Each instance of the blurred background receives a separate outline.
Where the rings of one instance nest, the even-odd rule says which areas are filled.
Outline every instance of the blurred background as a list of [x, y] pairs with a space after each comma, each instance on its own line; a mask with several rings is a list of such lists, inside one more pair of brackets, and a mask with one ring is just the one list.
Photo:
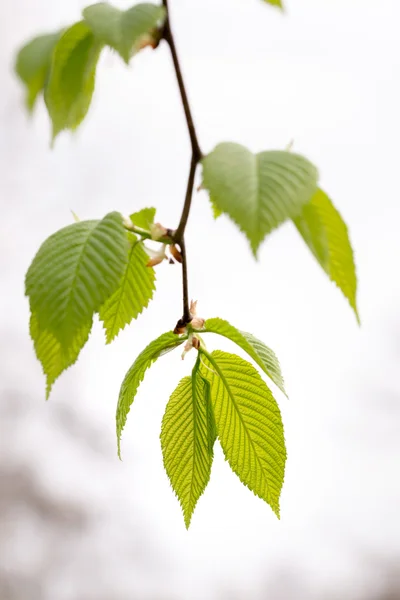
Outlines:
[[[242, 486], [217, 449], [210, 483], [186, 532], [179, 506], [163, 470], [159, 434], [164, 407], [179, 378], [189, 373], [195, 357], [171, 353], [159, 360], [140, 387], [123, 436], [123, 463], [117, 460], [114, 417], [120, 382], [138, 353], [157, 335], [172, 328], [181, 313], [181, 269], [165, 264], [157, 269], [157, 294], [147, 310], [107, 348], [98, 322], [78, 363], [57, 381], [49, 403], [44, 402], [44, 380], [28, 334], [28, 304], [24, 296], [24, 274], [37, 248], [48, 235], [72, 221], [71, 208], [82, 218], [100, 218], [113, 209], [128, 214], [145, 206], [156, 206], [160, 222], [174, 228], [181, 210], [191, 153], [168, 48], [142, 52], [127, 69], [116, 54], [102, 54], [91, 111], [76, 134], [63, 133], [50, 150], [50, 125], [41, 101], [31, 120], [23, 110], [23, 89], [13, 74], [14, 52], [29, 38], [77, 21], [86, 2], [79, 0], [4, 0], [0, 5], [0, 279], [0, 600], [400, 600], [400, 434], [400, 421], [399, 216], [400, 5], [397, 0], [286, 0], [285, 16], [258, 0], [171, 0], [172, 22], [203, 151], [208, 152], [220, 141], [238, 141], [256, 151], [284, 147], [293, 139], [295, 149], [318, 164], [323, 185], [349, 225], [358, 268], [361, 329], [339, 291], [328, 281], [290, 222], [263, 243], [258, 263], [252, 259], [246, 241], [224, 217], [214, 222], [205, 192], [196, 193], [187, 233], [190, 291], [203, 317], [220, 316], [256, 335], [274, 349], [280, 359], [290, 397], [289, 401], [275, 390], [283, 415], [289, 454], [279, 522], [267, 505]], [[230, 350], [230, 343], [211, 338], [208, 346]]]

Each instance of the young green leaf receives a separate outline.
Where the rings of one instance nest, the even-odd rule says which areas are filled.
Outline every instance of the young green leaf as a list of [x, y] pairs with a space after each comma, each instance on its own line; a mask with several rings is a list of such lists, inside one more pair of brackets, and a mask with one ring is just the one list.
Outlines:
[[[106, 333], [106, 340], [109, 344], [121, 330], [134, 319], [147, 307], [155, 289], [155, 270], [147, 265], [149, 258], [143, 247], [143, 243], [132, 233], [127, 233], [129, 244], [128, 260], [118, 288], [99, 310], [99, 317], [103, 322]], [[145, 208], [131, 215], [130, 218], [136, 227], [149, 229], [154, 220], [155, 208]]]
[[203, 376], [209, 380], [211, 385], [211, 397], [213, 405], [218, 436], [226, 458], [232, 469], [246, 486], [269, 504], [279, 518], [279, 499], [284, 477], [286, 453], [281, 415], [275, 399], [255, 368], [238, 356], [219, 351], [209, 354], [202, 350], [203, 367], [201, 371]]
[[65, 227], [48, 238], [39, 249], [30, 266], [26, 275], [26, 294], [29, 298], [32, 313], [35, 313], [40, 328], [53, 334], [65, 350], [71, 349], [78, 334], [84, 326], [90, 322], [93, 315], [115, 291], [119, 284], [127, 259], [127, 238], [120, 213], [112, 212], [99, 221], [82, 221]]
[[337, 285], [349, 302], [355, 313], [358, 323], [359, 319], [356, 300], [357, 288], [357, 280], [353, 252], [346, 225], [341, 216], [325, 193], [320, 188], [314, 195], [309, 203], [304, 206], [300, 215], [293, 220], [299, 232], [321, 266], [333, 282]]
[[53, 126], [53, 139], [64, 129], [76, 129], [86, 115], [90, 105], [95, 85], [95, 77], [97, 64], [101, 50], [103, 46], [95, 37], [85, 22], [81, 21], [73, 25], [62, 34], [54, 49], [49, 79], [45, 91], [45, 101]]
[[57, 33], [41, 35], [33, 39], [21, 48], [17, 55], [15, 67], [15, 71], [26, 87], [26, 104], [29, 111], [32, 112], [38, 96], [43, 90], [48, 76], [54, 48], [62, 32]]
[[119, 286], [114, 293], [105, 303], [100, 309], [99, 316], [103, 322], [106, 333], [106, 339], [107, 343], [111, 343], [118, 333], [122, 329], [140, 314], [148, 305], [153, 296], [155, 288], [155, 272], [153, 268], [146, 266], [149, 258], [143, 247], [143, 243], [134, 235], [130, 233], [127, 234], [130, 245], [128, 256], [128, 261], [125, 267]]
[[182, 344], [188, 337], [180, 337], [172, 332], [167, 332], [151, 342], [139, 355], [127, 373], [122, 383], [119, 396], [116, 414], [116, 422], [118, 449], [118, 455], [121, 459], [121, 449], [120, 445], [122, 432], [126, 422], [128, 413], [136, 395], [139, 385], [143, 381], [146, 370], [162, 355]]
[[243, 349], [249, 355], [286, 396], [283, 378], [279, 362], [274, 352], [263, 343], [251, 334], [239, 330], [223, 319], [218, 318], [206, 319], [204, 332], [208, 332], [218, 334], [229, 339]]
[[145, 208], [141, 210], [130, 215], [131, 220], [135, 226], [147, 230], [149, 230], [154, 221], [156, 210], [155, 208]]
[[41, 330], [35, 314], [33, 313], [30, 320], [30, 334], [33, 341], [37, 358], [41, 362], [44, 373], [46, 377], [46, 400], [49, 397], [53, 384], [63, 371], [75, 363], [81, 350], [87, 341], [92, 325], [92, 317], [88, 322], [83, 324], [68, 348], [64, 348], [53, 334], [45, 330]]
[[317, 187], [318, 174], [316, 169], [305, 157], [286, 151], [271, 151], [254, 154], [241, 145], [233, 143], [222, 143], [202, 160], [203, 170], [203, 187], [209, 191], [212, 205], [221, 211], [227, 213], [247, 237], [255, 256], [260, 244], [268, 234], [286, 220], [299, 216], [303, 205], [309, 201]]
[[190, 376], [182, 379], [171, 396], [166, 408], [162, 423], [161, 442], [165, 469], [183, 510], [186, 528], [189, 528], [191, 518], [198, 500], [204, 491], [210, 478], [213, 455], [212, 446], [210, 452], [210, 436], [214, 435], [209, 430], [209, 416], [207, 412], [207, 395], [209, 391], [209, 384], [199, 373], [199, 358]]
[[84, 18], [98, 40], [116, 50], [128, 65], [131, 56], [145, 45], [157, 42], [154, 36], [154, 31], [163, 24], [166, 14], [165, 7], [148, 3], [138, 4], [127, 10], [123, 11], [105, 2], [101, 2], [85, 8], [83, 12]]

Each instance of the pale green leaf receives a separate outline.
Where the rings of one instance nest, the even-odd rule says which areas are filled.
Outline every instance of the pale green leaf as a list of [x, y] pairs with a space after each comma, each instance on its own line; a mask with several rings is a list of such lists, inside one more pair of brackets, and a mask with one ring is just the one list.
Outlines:
[[30, 321], [30, 334], [33, 341], [37, 358], [41, 362], [44, 373], [46, 377], [46, 399], [49, 397], [53, 384], [63, 371], [75, 363], [81, 350], [87, 341], [92, 325], [92, 319], [85, 323], [77, 333], [68, 348], [64, 348], [53, 334], [48, 331], [40, 329], [36, 316], [32, 313]]
[[207, 410], [207, 400], [206, 396], [209, 392], [209, 383], [199, 375], [199, 360], [197, 360], [191, 376], [182, 379], [169, 399], [162, 422], [161, 441], [165, 469], [183, 510], [186, 528], [189, 528], [192, 515], [198, 500], [204, 491], [210, 478], [213, 455], [210, 449], [209, 416]]
[[135, 235], [129, 233], [128, 236], [130, 247], [128, 255], [128, 261], [125, 267], [119, 286], [114, 293], [105, 303], [100, 309], [99, 316], [103, 322], [106, 333], [106, 340], [109, 344], [120, 331], [141, 313], [148, 305], [153, 296], [155, 288], [155, 272], [153, 268], [145, 266], [149, 260], [147, 254], [144, 249], [143, 244]]
[[90, 105], [95, 85], [95, 76], [98, 59], [103, 46], [95, 37], [85, 22], [81, 21], [73, 25], [62, 34], [54, 49], [49, 79], [45, 91], [45, 101], [53, 126], [53, 139], [64, 129], [76, 129], [85, 117]]
[[49, 237], [42, 245], [33, 260], [26, 275], [26, 294], [29, 298], [32, 313], [35, 313], [40, 329], [50, 331], [65, 349], [71, 348], [79, 332], [117, 288], [126, 264], [128, 244], [120, 213], [112, 212], [99, 221], [83, 221], [69, 225]]
[[17, 55], [15, 67], [16, 72], [26, 87], [26, 104], [29, 111], [32, 111], [38, 96], [43, 90], [47, 79], [51, 63], [54, 48], [62, 32], [42, 35], [33, 39], [21, 48]]
[[146, 371], [159, 357], [182, 344], [188, 337], [180, 337], [172, 332], [167, 332], [151, 342], [141, 353], [128, 371], [122, 383], [119, 396], [116, 414], [116, 423], [118, 446], [118, 454], [121, 459], [121, 450], [120, 445], [122, 432], [126, 422], [128, 413], [136, 395], [138, 388], [144, 377]]
[[279, 500], [284, 477], [286, 453], [282, 421], [278, 406], [271, 392], [255, 368], [238, 356], [219, 351], [207, 355], [202, 351], [203, 364], [202, 375], [209, 380], [211, 385], [211, 394], [218, 436], [226, 458], [232, 469], [244, 484], [258, 496], [266, 501], [279, 518]]
[[146, 230], [150, 230], [151, 226], [154, 222], [156, 210], [155, 208], [145, 208], [141, 210], [130, 215], [131, 220], [135, 226]]
[[348, 232], [347, 226], [327, 195], [320, 188], [314, 195], [309, 203], [303, 207], [301, 215], [294, 220], [297, 229], [321, 266], [333, 282], [337, 285], [349, 302], [355, 313], [357, 320], [359, 321], [356, 298], [357, 290], [357, 279], [353, 252]]
[[263, 343], [251, 334], [239, 330], [223, 319], [218, 318], [206, 319], [205, 328], [204, 332], [209, 332], [221, 335], [229, 339], [243, 349], [249, 355], [286, 396], [283, 378], [279, 362], [274, 352]]
[[260, 244], [268, 234], [282, 223], [299, 215], [303, 205], [308, 202], [316, 190], [318, 175], [316, 168], [304, 157], [287, 151], [270, 151], [254, 154], [241, 145], [233, 143], [222, 143], [202, 160], [203, 170], [203, 187], [209, 191], [212, 205], [229, 216], [246, 235], [255, 256]]
[[163, 6], [147, 3], [138, 4], [127, 10], [123, 11], [105, 2], [101, 2], [85, 8], [83, 12], [83, 16], [96, 37], [101, 42], [108, 45], [117, 51], [127, 64], [132, 55], [148, 42], [156, 41], [153, 34], [156, 29], [164, 23], [166, 12]]

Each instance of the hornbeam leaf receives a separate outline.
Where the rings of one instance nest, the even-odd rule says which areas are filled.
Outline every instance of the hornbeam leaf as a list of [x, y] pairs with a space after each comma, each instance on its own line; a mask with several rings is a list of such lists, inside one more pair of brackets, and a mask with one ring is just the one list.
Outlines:
[[284, 477], [286, 453], [281, 415], [275, 399], [256, 369], [238, 356], [215, 350], [211, 355], [201, 350], [203, 359], [202, 374], [211, 383], [211, 395], [218, 437], [225, 455], [232, 469], [246, 486], [269, 504], [279, 518], [279, 499]]
[[210, 439], [213, 434], [215, 442], [215, 431], [209, 430], [209, 417], [207, 403], [207, 397], [209, 393], [209, 382], [202, 377], [199, 372], [199, 360], [197, 360], [191, 376], [182, 379], [171, 396], [166, 408], [162, 423], [161, 442], [165, 469], [183, 510], [186, 528], [189, 528], [191, 518], [198, 500], [204, 491], [210, 478], [213, 455], [213, 451], [210, 447]]
[[209, 332], [221, 335], [229, 339], [243, 349], [258, 365], [286, 396], [283, 378], [279, 362], [274, 352], [262, 342], [250, 333], [241, 331], [233, 326], [225, 320], [218, 318], [206, 319], [204, 332]]
[[357, 279], [353, 251], [349, 237], [347, 226], [326, 193], [319, 189], [314, 195], [309, 203], [304, 206], [300, 215], [293, 220], [299, 232], [321, 266], [333, 282], [337, 285], [349, 302], [355, 313], [358, 323], [359, 319], [356, 300], [357, 288]]
[[121, 459], [121, 449], [120, 445], [122, 432], [125, 425], [130, 408], [133, 402], [140, 384], [143, 380], [146, 371], [159, 357], [182, 344], [187, 337], [180, 337], [172, 332], [167, 332], [151, 342], [142, 352], [137, 358], [127, 373], [122, 383], [119, 396], [116, 414], [117, 444], [118, 442], [118, 455]]
[[46, 399], [48, 399], [53, 385], [56, 380], [61, 374], [65, 370], [75, 363], [81, 350], [87, 341], [92, 325], [92, 319], [85, 323], [78, 332], [68, 348], [64, 348], [53, 334], [45, 330], [40, 330], [36, 316], [32, 313], [30, 321], [30, 334], [33, 341], [37, 358], [41, 362], [44, 373], [46, 377]]
[[119, 284], [127, 259], [127, 238], [120, 213], [112, 212], [99, 221], [83, 221], [69, 225], [49, 237], [42, 245], [33, 260], [26, 275], [26, 294], [29, 298], [32, 313], [36, 316], [40, 330], [45, 330], [53, 334], [65, 350], [72, 348], [76, 337], [84, 326], [90, 322], [93, 315], [115, 291]]
[[21, 48], [17, 55], [15, 67], [16, 72], [26, 87], [26, 104], [29, 111], [32, 111], [39, 95], [43, 91], [49, 72], [54, 48], [62, 32], [47, 34], [39, 36], [33, 39]]
[[[103, 322], [106, 333], [106, 342], [110, 343], [122, 329], [140, 314], [148, 305], [153, 296], [155, 288], [155, 269], [146, 266], [149, 259], [142, 242], [133, 233], [127, 233], [129, 244], [128, 259], [119, 285], [113, 294], [100, 309], [99, 316]], [[155, 208], [146, 208], [131, 215], [130, 218], [135, 225], [144, 229], [149, 229], [154, 220]]]
[[287, 151], [270, 151], [254, 154], [241, 145], [233, 143], [222, 143], [202, 160], [203, 170], [203, 187], [209, 191], [215, 215], [221, 211], [229, 215], [248, 238], [254, 255], [267, 234], [284, 222], [299, 215], [304, 204], [308, 202], [316, 190], [318, 175], [316, 168], [304, 157]]
[[138, 4], [127, 10], [123, 11], [105, 2], [101, 2], [90, 6], [84, 9], [83, 14], [85, 20], [98, 40], [104, 44], [108, 45], [117, 51], [126, 63], [129, 63], [131, 56], [145, 45], [157, 42], [152, 33], [165, 21], [166, 12], [164, 7], [148, 3]]
[[76, 129], [85, 117], [89, 108], [94, 90], [96, 69], [100, 53], [103, 46], [95, 37], [85, 22], [81, 21], [73, 25], [65, 31], [58, 41], [54, 49], [49, 78], [45, 91], [45, 101], [53, 126], [53, 139], [64, 129]]
[[153, 296], [155, 288], [155, 272], [153, 268], [145, 266], [149, 260], [148, 256], [143, 247], [143, 242], [139, 241], [135, 235], [129, 233], [128, 237], [130, 245], [130, 249], [128, 255], [128, 260], [122, 277], [118, 287], [113, 294], [100, 309], [99, 316], [103, 322], [106, 333], [106, 340], [109, 344], [122, 329], [140, 314], [148, 305]]

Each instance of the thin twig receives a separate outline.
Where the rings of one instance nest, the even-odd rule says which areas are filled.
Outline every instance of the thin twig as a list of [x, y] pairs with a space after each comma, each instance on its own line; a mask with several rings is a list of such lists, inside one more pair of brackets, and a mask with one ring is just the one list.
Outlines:
[[170, 48], [175, 72], [181, 97], [191, 144], [192, 154], [185, 199], [178, 227], [173, 234], [173, 239], [180, 246], [182, 257], [183, 308], [183, 316], [178, 322], [177, 329], [184, 327], [192, 320], [189, 308], [188, 277], [187, 272], [187, 260], [184, 235], [191, 208], [195, 175], [197, 166], [201, 159], [202, 155], [190, 107], [177, 52], [174, 37], [171, 29], [168, 0], [163, 0], [163, 4], [166, 9], [167, 13], [166, 21], [164, 27], [163, 36]]

